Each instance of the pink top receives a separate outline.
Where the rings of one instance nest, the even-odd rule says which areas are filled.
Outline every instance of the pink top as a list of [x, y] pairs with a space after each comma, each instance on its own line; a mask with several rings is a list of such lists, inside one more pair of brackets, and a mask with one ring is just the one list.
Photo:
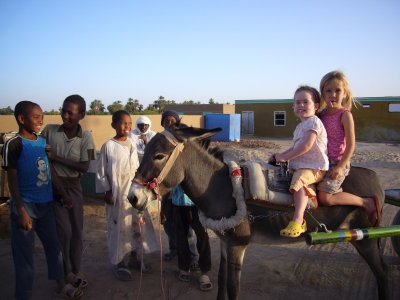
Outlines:
[[324, 125], [327, 132], [328, 144], [328, 157], [330, 161], [337, 161], [341, 159], [343, 155], [346, 148], [345, 132], [341, 122], [341, 118], [344, 112], [349, 110], [345, 108], [343, 108], [338, 111], [330, 115], [326, 109], [322, 111], [320, 117]]

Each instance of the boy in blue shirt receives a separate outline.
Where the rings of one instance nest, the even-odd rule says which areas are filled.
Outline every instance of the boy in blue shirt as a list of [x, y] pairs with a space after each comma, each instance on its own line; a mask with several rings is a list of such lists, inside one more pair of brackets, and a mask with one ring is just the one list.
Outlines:
[[[15, 298], [19, 300], [30, 299], [32, 294], [34, 275], [34, 231], [38, 235], [44, 247], [48, 268], [48, 278], [57, 281], [59, 290], [56, 294], [72, 298], [79, 298], [84, 294], [70, 284], [65, 284], [62, 257], [59, 247], [52, 204], [53, 200], [53, 178], [56, 183], [55, 187], [61, 195], [66, 196], [65, 192], [59, 184], [56, 177], [52, 177], [51, 170], [46, 152], [46, 140], [38, 135], [43, 124], [43, 112], [38, 104], [28, 101], [21, 101], [16, 105], [14, 114], [20, 130], [17, 135], [6, 142], [3, 148], [3, 168], [7, 170], [8, 181], [11, 198], [10, 207], [11, 231], [11, 240], [16, 279]], [[67, 207], [71, 206], [70, 198], [64, 197], [64, 203]]]
[[190, 226], [193, 229], [197, 238], [197, 250], [199, 254], [199, 258], [198, 262], [201, 274], [198, 278], [199, 286], [202, 291], [207, 291], [211, 290], [213, 286], [207, 273], [211, 270], [211, 252], [208, 233], [202, 225], [199, 219], [197, 208], [187, 195], [184, 192], [181, 186], [177, 186], [171, 191], [172, 197], [173, 218], [177, 245], [178, 265], [180, 270], [178, 277], [181, 281], [185, 281], [187, 282], [191, 280], [190, 272], [191, 256], [188, 239], [187, 238]]

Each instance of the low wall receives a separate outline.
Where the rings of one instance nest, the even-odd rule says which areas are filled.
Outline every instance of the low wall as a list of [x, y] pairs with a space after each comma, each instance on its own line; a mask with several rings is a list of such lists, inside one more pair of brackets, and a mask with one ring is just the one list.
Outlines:
[[[115, 131], [111, 126], [111, 115], [100, 115], [102, 116], [87, 115], [80, 123], [83, 128], [92, 132], [97, 149], [100, 149], [104, 143], [115, 135]], [[14, 131], [18, 131], [18, 127], [15, 119], [13, 115], [0, 115], [0, 133]], [[181, 115], [182, 122], [189, 126], [198, 127], [204, 127], [203, 116], [195, 115]], [[162, 131], [163, 129], [161, 125], [161, 115], [150, 115], [149, 117], [152, 123], [152, 130], [158, 132]], [[62, 121], [60, 115], [45, 115], [42, 130], [46, 124], [60, 124]], [[136, 120], [141, 116], [137, 115], [133, 115], [132, 120], [135, 128]]]

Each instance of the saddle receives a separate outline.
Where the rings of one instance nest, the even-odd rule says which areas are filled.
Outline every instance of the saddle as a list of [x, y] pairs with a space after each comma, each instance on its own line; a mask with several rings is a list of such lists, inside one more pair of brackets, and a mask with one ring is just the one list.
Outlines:
[[[246, 161], [241, 167], [243, 171], [243, 183], [244, 195], [246, 202], [276, 208], [280, 207], [283, 209], [294, 206], [293, 197], [289, 190], [290, 185], [293, 173], [285, 164], [279, 165], [273, 165], [263, 161]], [[318, 205], [316, 199], [309, 198], [308, 207], [311, 208], [316, 208]]]

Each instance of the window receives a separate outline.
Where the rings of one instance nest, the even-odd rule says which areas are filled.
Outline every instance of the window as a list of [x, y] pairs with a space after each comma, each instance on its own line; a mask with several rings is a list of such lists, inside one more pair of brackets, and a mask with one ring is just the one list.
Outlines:
[[389, 112], [400, 112], [400, 104], [390, 103], [389, 106]]
[[286, 124], [286, 112], [284, 111], [275, 111], [274, 114], [274, 126], [285, 126]]

